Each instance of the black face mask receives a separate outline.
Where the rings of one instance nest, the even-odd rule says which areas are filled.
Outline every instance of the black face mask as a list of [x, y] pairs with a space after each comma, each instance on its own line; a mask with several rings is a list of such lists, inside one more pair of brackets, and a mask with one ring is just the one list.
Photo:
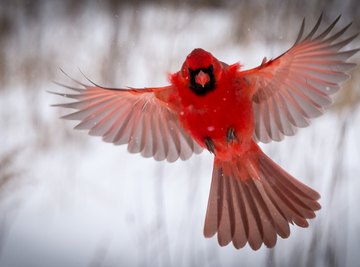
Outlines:
[[[190, 82], [189, 87], [196, 95], [201, 96], [202, 96], [215, 89], [215, 80], [213, 68], [213, 65], [211, 65], [207, 68], [199, 68], [195, 70], [189, 69]], [[196, 82], [196, 77], [200, 72], [201, 70], [209, 76], [209, 81], [203, 86], [200, 84]]]

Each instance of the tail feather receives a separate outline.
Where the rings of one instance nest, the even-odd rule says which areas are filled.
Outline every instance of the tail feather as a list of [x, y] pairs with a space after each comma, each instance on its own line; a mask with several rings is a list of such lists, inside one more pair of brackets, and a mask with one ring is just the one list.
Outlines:
[[301, 227], [308, 227], [307, 219], [315, 218], [315, 211], [321, 208], [317, 200], [321, 197], [318, 193], [295, 179], [259, 150], [255, 152], [249, 157], [242, 157], [234, 162], [227, 162], [215, 160], [209, 199], [204, 229], [204, 235], [209, 238], [216, 234], [220, 245], [224, 246], [232, 242], [236, 249], [244, 247], [248, 242], [253, 250], [259, 249], [263, 243], [268, 247], [273, 247], [276, 243], [278, 235], [283, 238], [287, 238], [290, 234], [289, 223], [294, 223]]

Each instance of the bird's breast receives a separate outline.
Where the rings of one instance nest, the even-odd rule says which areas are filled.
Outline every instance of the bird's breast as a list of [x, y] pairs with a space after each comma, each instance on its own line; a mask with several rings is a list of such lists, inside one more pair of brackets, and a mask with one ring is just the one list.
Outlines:
[[227, 150], [230, 144], [247, 142], [252, 139], [253, 131], [254, 130], [253, 121], [252, 104], [247, 92], [246, 84], [232, 80], [234, 81], [218, 84], [215, 90], [203, 96], [198, 96], [190, 91], [180, 96], [180, 106], [179, 117], [181, 122], [184, 127], [197, 141], [201, 145], [209, 149], [209, 142], [213, 143], [216, 150]]

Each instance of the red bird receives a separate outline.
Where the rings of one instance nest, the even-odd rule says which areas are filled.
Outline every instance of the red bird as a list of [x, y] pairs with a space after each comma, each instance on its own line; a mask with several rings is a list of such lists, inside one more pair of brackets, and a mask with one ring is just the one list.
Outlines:
[[116, 144], [128, 144], [129, 152], [172, 162], [178, 159], [186, 160], [194, 153], [199, 153], [205, 148], [215, 155], [210, 193], [205, 221], [204, 232], [205, 237], [211, 237], [216, 234], [220, 245], [224, 246], [231, 242], [238, 249], [248, 244], [255, 250], [259, 249], [263, 243], [268, 247], [274, 247], [278, 235], [285, 239], [290, 235], [289, 223], [294, 223], [301, 227], [308, 227], [308, 219], [315, 218], [315, 211], [320, 209], [319, 194], [293, 177], [281, 168], [262, 152], [257, 142], [269, 143], [271, 140], [280, 141], [286, 136], [294, 135], [299, 127], [308, 127], [310, 119], [322, 115], [324, 107], [331, 103], [331, 95], [340, 89], [339, 83], [348, 78], [347, 72], [357, 65], [345, 61], [359, 50], [340, 51], [340, 49], [351, 42], [357, 34], [338, 42], [337, 39], [350, 27], [351, 23], [341, 30], [329, 36], [340, 16], [321, 34], [316, 34], [322, 19], [321, 15], [315, 26], [307, 36], [303, 38], [304, 20], [295, 44], [285, 53], [273, 60], [264, 59], [261, 65], [253, 69], [241, 71], [239, 64], [228, 65], [220, 61], [203, 49], [195, 49], [187, 57], [180, 71], [169, 76], [170, 85], [158, 88], [130, 89], [105, 88], [93, 83], [89, 86], [80, 83], [84, 88], [80, 89], [67, 86], [77, 94], [57, 94], [74, 99], [77, 102], [55, 105], [79, 110], [63, 118], [82, 121], [74, 128], [79, 129], [88, 129], [90, 135], [102, 136], [104, 141]]

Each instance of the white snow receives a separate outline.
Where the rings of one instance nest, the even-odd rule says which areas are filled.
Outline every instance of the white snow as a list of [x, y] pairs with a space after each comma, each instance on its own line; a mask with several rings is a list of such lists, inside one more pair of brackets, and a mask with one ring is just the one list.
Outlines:
[[[360, 182], [360, 155], [359, 148], [360, 118], [359, 109], [342, 116], [330, 111], [293, 137], [287, 138], [282, 142], [262, 146], [266, 153], [293, 175], [320, 192], [322, 208], [307, 230], [292, 226], [292, 235], [286, 240], [279, 238], [277, 246], [272, 251], [263, 247], [256, 253], [248, 247], [237, 251], [231, 245], [222, 248], [218, 246], [216, 238], [205, 239], [202, 233], [212, 169], [212, 156], [206, 151], [185, 162], [180, 161], [170, 164], [128, 153], [125, 146], [115, 146], [102, 142], [100, 138], [88, 136], [85, 131], [74, 131], [75, 122], [58, 120], [66, 111], [48, 105], [64, 101], [59, 97], [47, 94], [46, 90], [61, 92], [62, 88], [50, 82], [54, 80], [67, 84], [72, 83], [58, 70], [59, 66], [75, 78], [87, 82], [77, 69], [78, 67], [95, 82], [108, 86], [148, 87], [167, 85], [167, 74], [178, 70], [186, 56], [193, 48], [200, 47], [210, 51], [222, 61], [232, 63], [239, 61], [247, 68], [260, 64], [263, 57], [273, 58], [283, 52], [277, 45], [266, 44], [262, 38], [250, 45], [232, 42], [233, 17], [223, 10], [179, 8], [148, 6], [134, 10], [126, 6], [118, 16], [111, 17], [101, 9], [89, 8], [79, 17], [64, 19], [64, 11], [52, 10], [51, 5], [44, 7], [43, 22], [36, 25], [23, 25], [20, 32], [7, 49], [8, 66], [11, 76], [5, 88], [0, 89], [0, 156], [18, 147], [12, 166], [18, 173], [18, 179], [1, 192], [0, 205], [2, 232], [0, 251], [0, 266], [253, 266], [276, 265], [283, 266], [306, 266], [310, 261], [319, 266], [328, 266], [329, 249], [348, 266], [354, 266], [359, 259], [360, 216], [358, 210]], [[27, 76], [19, 69], [28, 57], [34, 57], [35, 68], [30, 68]], [[262, 33], [254, 26], [242, 25], [253, 37]], [[116, 61], [109, 56], [109, 49], [114, 49]]]

